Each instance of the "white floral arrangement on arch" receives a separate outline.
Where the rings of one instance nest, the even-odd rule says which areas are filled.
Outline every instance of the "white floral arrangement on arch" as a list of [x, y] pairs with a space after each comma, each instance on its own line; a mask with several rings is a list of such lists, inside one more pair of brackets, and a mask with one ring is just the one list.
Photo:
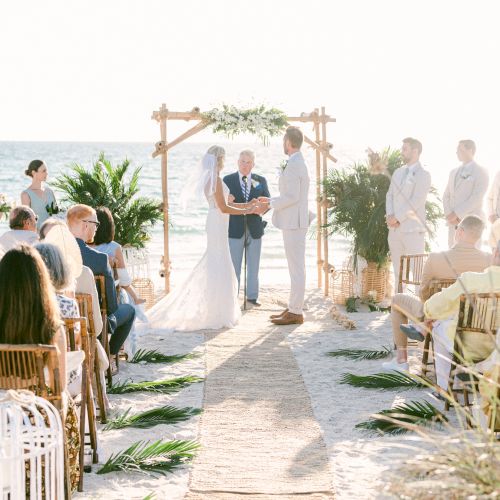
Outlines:
[[223, 104], [221, 108], [215, 108], [202, 114], [202, 120], [211, 125], [214, 133], [223, 133], [230, 138], [243, 133], [249, 133], [257, 136], [263, 140], [264, 144], [269, 143], [269, 138], [281, 134], [287, 125], [287, 116], [281, 111], [275, 108], [268, 109], [263, 105], [254, 108], [240, 109], [232, 105]]

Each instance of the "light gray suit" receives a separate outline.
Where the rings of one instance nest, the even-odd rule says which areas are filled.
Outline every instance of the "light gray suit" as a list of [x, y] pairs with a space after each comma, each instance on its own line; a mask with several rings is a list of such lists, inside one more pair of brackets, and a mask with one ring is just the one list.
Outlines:
[[310, 220], [308, 206], [309, 176], [307, 167], [301, 151], [290, 156], [287, 165], [281, 174], [279, 180], [279, 196], [271, 198], [270, 206], [274, 209], [272, 220], [274, 225], [282, 231], [285, 251], [287, 259], [291, 283], [291, 288], [288, 308], [291, 313], [302, 315], [305, 291], [305, 245], [306, 235]]
[[[480, 217], [484, 220], [485, 216], [483, 209], [483, 200], [487, 190], [489, 180], [488, 171], [473, 161], [466, 164], [452, 170], [443, 197], [443, 204], [445, 217], [454, 211], [460, 220], [469, 215], [476, 215]], [[455, 225], [449, 225], [449, 247], [451, 248], [454, 243]]]
[[407, 165], [399, 168], [393, 173], [389, 189], [386, 196], [386, 212], [388, 216], [392, 215], [399, 221], [400, 226], [396, 228], [389, 228], [388, 241], [396, 284], [399, 280], [400, 255], [422, 254], [425, 250], [425, 225], [426, 217], [425, 206], [427, 197], [431, 184], [431, 176], [421, 165], [419, 161], [412, 165]]

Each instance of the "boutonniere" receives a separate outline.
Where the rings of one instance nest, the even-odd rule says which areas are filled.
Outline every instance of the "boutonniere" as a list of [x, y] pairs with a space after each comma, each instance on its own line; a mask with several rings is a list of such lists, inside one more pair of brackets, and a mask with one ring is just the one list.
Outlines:
[[58, 214], [60, 212], [60, 208], [58, 206], [55, 202], [51, 202], [51, 205], [47, 204], [45, 208], [48, 214], [51, 216]]
[[284, 174], [283, 173], [287, 166], [288, 162], [288, 160], [282, 160], [280, 163], [278, 170], [278, 175]]
[[464, 180], [465, 180], [471, 177], [471, 174], [469, 173], [463, 173], [465, 174], [461, 174], [461, 178]]
[[257, 189], [260, 185], [260, 184], [257, 180], [252, 178], [251, 181], [251, 186], [255, 189]]

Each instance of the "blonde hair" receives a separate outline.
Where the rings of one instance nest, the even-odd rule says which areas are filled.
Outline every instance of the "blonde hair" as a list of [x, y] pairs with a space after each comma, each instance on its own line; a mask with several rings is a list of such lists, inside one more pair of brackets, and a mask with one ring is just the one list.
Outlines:
[[213, 145], [207, 150], [207, 154], [211, 154], [215, 156], [217, 160], [217, 166], [220, 170], [222, 168], [224, 164], [225, 154], [225, 149], [222, 147], [217, 145]]
[[69, 226], [70, 226], [82, 220], [87, 217], [91, 216], [95, 214], [95, 210], [91, 207], [87, 205], [83, 204], [77, 204], [69, 208], [67, 212], [67, 222]]

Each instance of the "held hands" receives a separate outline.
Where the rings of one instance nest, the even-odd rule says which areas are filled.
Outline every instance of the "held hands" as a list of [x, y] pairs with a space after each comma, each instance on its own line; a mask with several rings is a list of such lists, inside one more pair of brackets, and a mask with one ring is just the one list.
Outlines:
[[489, 216], [489, 222], [493, 224], [498, 218], [496, 214], [493, 214]]
[[446, 218], [447, 222], [451, 225], [458, 225], [460, 221], [459, 217], [457, 216], [455, 212], [452, 212], [446, 216]]
[[388, 215], [390, 216], [386, 216], [386, 223], [389, 228], [396, 228], [400, 226], [400, 222], [398, 221], [394, 215]]

